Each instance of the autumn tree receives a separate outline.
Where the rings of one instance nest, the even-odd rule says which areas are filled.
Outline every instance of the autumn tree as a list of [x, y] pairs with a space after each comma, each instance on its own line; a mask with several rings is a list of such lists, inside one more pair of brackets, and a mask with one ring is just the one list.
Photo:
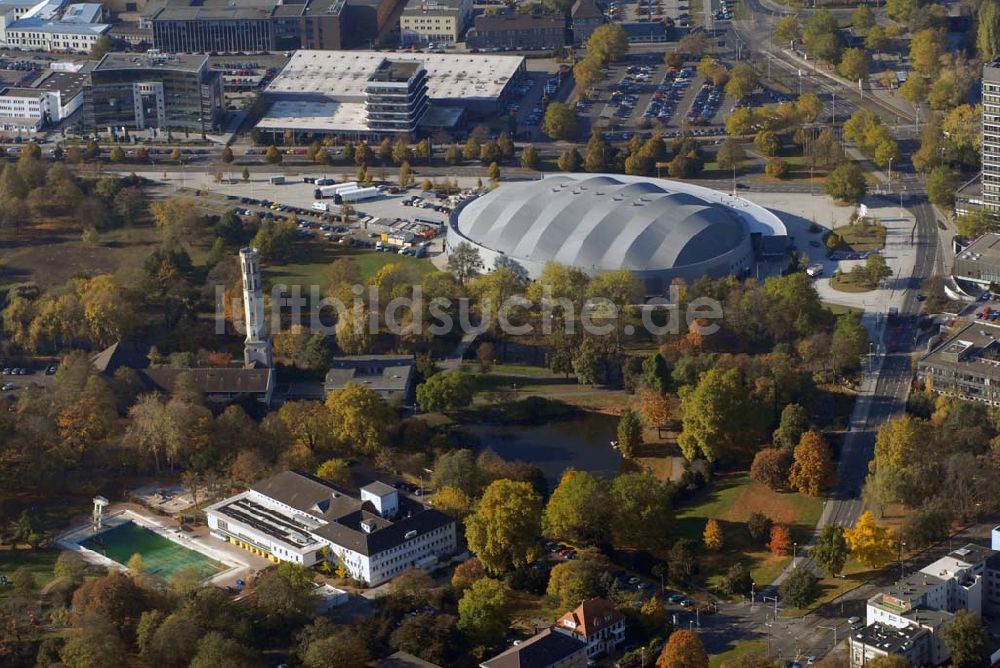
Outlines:
[[601, 542], [607, 537], [611, 516], [611, 510], [606, 484], [588, 472], [569, 469], [564, 474], [549, 499], [542, 517], [542, 529], [545, 535], [555, 539], [585, 545]]
[[707, 668], [709, 664], [708, 655], [699, 636], [691, 630], [676, 630], [670, 636], [656, 662], [656, 668]]
[[535, 557], [536, 539], [540, 533], [541, 499], [529, 483], [501, 479], [493, 482], [486, 488], [476, 510], [466, 521], [466, 537], [470, 549], [479, 559], [490, 575], [499, 575], [514, 566], [520, 566], [530, 562]]
[[464, 593], [458, 603], [459, 620], [458, 627], [470, 635], [477, 644], [488, 645], [496, 642], [502, 637], [508, 626], [508, 619], [506, 611], [506, 593], [502, 582], [489, 578], [483, 578], [473, 583]]
[[553, 101], [547, 108], [542, 123], [542, 129], [544, 133], [554, 140], [566, 140], [571, 139], [576, 135], [578, 124], [574, 108], [567, 104]]
[[379, 394], [372, 390], [355, 383], [348, 383], [343, 389], [331, 392], [326, 399], [326, 406], [330, 413], [331, 429], [334, 439], [340, 443], [342, 447], [371, 455], [376, 453], [387, 445], [389, 433], [398, 426], [398, 416]]
[[670, 539], [669, 533], [673, 519], [671, 505], [672, 491], [654, 476], [647, 473], [630, 472], [620, 474], [613, 479], [610, 486], [609, 495], [613, 518], [611, 529], [615, 546], [654, 549], [667, 546]]
[[843, 527], [833, 524], [828, 524], [823, 529], [811, 553], [816, 564], [826, 573], [831, 576], [838, 576], [842, 571], [850, 553], [850, 549], [847, 543]]
[[644, 425], [648, 428], [655, 428], [659, 430], [668, 424], [674, 411], [673, 403], [669, 396], [647, 386], [641, 386], [638, 391], [638, 410]]
[[700, 455], [711, 462], [731, 459], [745, 452], [755, 438], [753, 421], [746, 418], [755, 414], [753, 402], [743, 385], [741, 373], [738, 369], [713, 368], [701, 376], [696, 388], [684, 387], [681, 391], [682, 431], [677, 440], [685, 458], [691, 460]]
[[589, 55], [594, 57], [603, 65], [619, 60], [628, 52], [628, 38], [623, 28], [618, 23], [608, 23], [600, 26], [592, 32], [586, 43], [586, 50]]
[[788, 554], [791, 550], [792, 544], [791, 534], [788, 526], [784, 524], [774, 524], [771, 528], [768, 546], [769, 550], [774, 554], [780, 556]]
[[634, 455], [638, 446], [642, 444], [642, 422], [637, 412], [627, 408], [621, 412], [617, 428], [618, 446], [619, 450], [625, 458], [630, 458]]
[[801, 439], [794, 451], [794, 462], [791, 467], [788, 480], [791, 487], [799, 492], [812, 496], [818, 496], [834, 482], [835, 470], [828, 444], [817, 431], [809, 431], [802, 435]]
[[758, 544], [762, 544], [770, 538], [771, 529], [773, 525], [773, 521], [768, 517], [759, 511], [754, 511], [748, 518], [746, 523], [748, 532], [752, 540]]
[[757, 452], [753, 460], [750, 471], [751, 479], [762, 484], [775, 491], [785, 490], [789, 483], [789, 472], [792, 465], [792, 455], [786, 448], [764, 448]]
[[956, 612], [953, 621], [944, 627], [942, 634], [946, 646], [948, 650], [951, 664], [955, 668], [980, 668], [990, 664], [990, 657], [991, 645], [987, 631], [980, 615], [970, 610], [961, 609]]
[[723, 533], [718, 521], [713, 518], [708, 518], [703, 534], [703, 542], [706, 548], [711, 551], [720, 551], [723, 545]]
[[870, 568], [879, 568], [893, 559], [894, 555], [895, 541], [889, 529], [878, 526], [871, 511], [865, 511], [860, 517], [853, 528], [845, 531], [845, 537], [852, 554], [859, 562]]

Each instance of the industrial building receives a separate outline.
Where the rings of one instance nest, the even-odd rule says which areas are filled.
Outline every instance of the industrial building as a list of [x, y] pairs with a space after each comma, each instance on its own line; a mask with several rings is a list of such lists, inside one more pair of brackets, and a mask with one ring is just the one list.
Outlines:
[[264, 92], [272, 106], [257, 125], [258, 130], [279, 138], [286, 132], [366, 138], [395, 135], [402, 126], [413, 127], [412, 133], [417, 134], [456, 127], [465, 116], [486, 116], [497, 113], [516, 92], [517, 83], [525, 72], [524, 58], [516, 56], [439, 54], [433, 53], [384, 53], [368, 51], [342, 51], [298, 50]]
[[473, 13], [473, 0], [409, 0], [400, 16], [400, 41], [403, 46], [433, 44], [437, 46], [454, 44], [460, 41], [470, 23]]
[[91, 71], [84, 87], [84, 126], [95, 131], [126, 129], [141, 130], [152, 128], [165, 131], [206, 133], [218, 128], [224, 108], [221, 73], [208, 67], [208, 57], [203, 55], [168, 55], [151, 52], [146, 54], [112, 53], [105, 55]]
[[692, 281], [704, 276], [749, 275], [760, 260], [787, 261], [788, 240], [785, 226], [778, 217], [763, 207], [718, 191], [681, 182], [619, 175], [557, 174], [534, 181], [503, 184], [483, 196], [469, 201], [452, 212], [446, 244], [449, 253], [462, 242], [474, 245], [488, 268], [499, 260], [520, 265], [534, 279], [549, 261], [581, 269], [590, 274], [627, 268], [645, 283], [650, 293], [661, 293], [675, 277]]
[[246, 491], [206, 508], [209, 528], [213, 536], [278, 562], [283, 561], [312, 566], [325, 557], [335, 564], [342, 564], [353, 577], [374, 587], [410, 569], [432, 566], [456, 550], [456, 524], [450, 517], [381, 481], [365, 485], [358, 496], [341, 487], [301, 471], [285, 471], [252, 486]]

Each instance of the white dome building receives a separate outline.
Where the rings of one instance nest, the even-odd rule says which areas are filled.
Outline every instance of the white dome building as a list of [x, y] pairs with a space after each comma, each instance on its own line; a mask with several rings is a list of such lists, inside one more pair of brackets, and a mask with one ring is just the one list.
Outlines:
[[746, 275], [760, 256], [785, 254], [788, 243], [785, 226], [777, 216], [760, 206], [722, 192], [682, 182], [618, 175], [557, 174], [535, 181], [506, 183], [454, 210], [447, 235], [448, 252], [464, 241], [476, 247], [488, 268], [499, 259], [519, 264], [534, 279], [549, 261], [576, 267], [592, 275], [609, 270], [628, 269], [645, 282], [649, 291], [662, 291], [676, 276], [692, 281], [703, 276]]

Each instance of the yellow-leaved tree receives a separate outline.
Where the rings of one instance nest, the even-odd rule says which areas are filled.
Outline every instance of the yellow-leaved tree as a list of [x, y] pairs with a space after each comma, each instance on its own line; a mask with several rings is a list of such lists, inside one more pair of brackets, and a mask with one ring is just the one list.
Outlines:
[[869, 511], [865, 511], [860, 517], [853, 528], [845, 531], [845, 536], [852, 555], [864, 565], [870, 568], [879, 568], [893, 559], [896, 541], [890, 530], [877, 525], [873, 514]]
[[721, 549], [723, 545], [723, 536], [721, 528], [716, 519], [708, 519], [703, 535], [703, 541], [706, 548], [712, 551], [717, 551]]

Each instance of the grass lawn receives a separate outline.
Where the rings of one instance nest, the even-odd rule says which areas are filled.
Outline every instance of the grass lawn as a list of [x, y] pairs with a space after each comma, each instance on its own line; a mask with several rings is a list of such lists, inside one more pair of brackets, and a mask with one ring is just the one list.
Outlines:
[[[518, 398], [535, 395], [558, 400], [583, 409], [615, 414], [629, 405], [630, 397], [622, 390], [614, 390], [604, 389], [598, 386], [580, 385], [574, 376], [567, 377], [562, 374], [556, 374], [543, 367], [527, 365], [509, 364], [495, 365], [488, 374], [481, 374], [477, 363], [466, 363], [462, 364], [462, 370], [473, 375], [476, 382], [476, 392], [487, 393], [505, 390], [512, 391], [516, 388]], [[488, 396], [483, 396], [480, 400], [491, 401]]]
[[725, 652], [710, 656], [709, 668], [720, 668], [725, 664], [751, 654], [764, 653], [767, 651], [767, 643], [763, 641], [748, 641], [737, 644]]
[[706, 555], [700, 559], [700, 578], [710, 587], [717, 585], [730, 566], [740, 561], [750, 566], [752, 576], [759, 587], [771, 582], [790, 561], [790, 556], [775, 556], [762, 545], [753, 544], [744, 524], [754, 511], [762, 512], [777, 523], [787, 524], [791, 527], [793, 540], [801, 544], [808, 540], [822, 511], [823, 503], [821, 499], [790, 493], [776, 493], [750, 479], [747, 472], [718, 476], [710, 487], [678, 510], [677, 522], [679, 535], [701, 542], [706, 521], [712, 517], [721, 524], [725, 544], [721, 552]]
[[[43, 549], [35, 550], [21, 549], [17, 550], [3, 549], [0, 553], [0, 573], [10, 578], [17, 569], [24, 567], [30, 569], [35, 579], [38, 591], [53, 579], [53, 567], [61, 550], [55, 549]], [[13, 586], [0, 587], [0, 599], [10, 596], [13, 592]]]
[[881, 250], [885, 247], [886, 229], [883, 225], [876, 223], [868, 223], [864, 225], [858, 224], [841, 226], [833, 229], [833, 233], [841, 237], [841, 243], [836, 250], [861, 253], [867, 251]]
[[849, 313], [863, 314], [863, 309], [855, 307], [829, 303], [824, 303], [824, 307], [833, 314], [838, 316], [841, 315], [845, 315]]
[[854, 293], [868, 292], [875, 288], [866, 281], [858, 281], [852, 276], [850, 272], [842, 272], [832, 277], [830, 283], [831, 287], [841, 292]]
[[358, 265], [362, 280], [367, 280], [386, 264], [397, 263], [412, 269], [419, 276], [430, 272], [435, 268], [428, 260], [388, 253], [342, 246], [315, 239], [295, 241], [290, 254], [291, 260], [283, 264], [266, 263], [263, 276], [267, 282], [291, 285], [309, 286], [316, 285], [322, 290], [327, 286], [329, 266], [336, 260], [342, 258], [350, 258]]

